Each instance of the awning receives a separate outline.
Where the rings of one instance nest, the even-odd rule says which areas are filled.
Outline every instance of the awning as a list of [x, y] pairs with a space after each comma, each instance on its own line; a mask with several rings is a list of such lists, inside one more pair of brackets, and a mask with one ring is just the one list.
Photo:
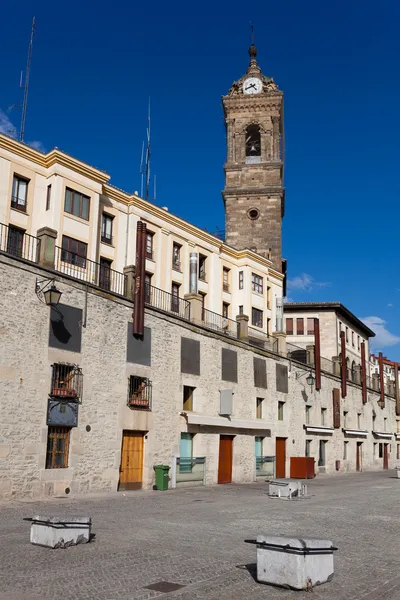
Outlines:
[[332, 427], [318, 426], [304, 425], [304, 429], [305, 429], [307, 433], [320, 433], [328, 435], [331, 435], [335, 429]]
[[349, 429], [343, 428], [343, 433], [348, 436], [365, 437], [369, 436], [368, 435], [368, 431], [367, 430]]
[[378, 438], [387, 439], [392, 439], [393, 435], [393, 434], [388, 432], [384, 432], [372, 431], [373, 435]]
[[231, 419], [227, 417], [206, 415], [189, 412], [184, 412], [180, 414], [187, 419], [188, 424], [199, 425], [205, 425], [215, 427], [242, 429], [249, 429], [261, 431], [266, 431], [270, 432], [271, 428], [271, 425], [260, 420], [253, 420]]
[[398, 440], [400, 440], [400, 433], [396, 433], [395, 435], [395, 439]]

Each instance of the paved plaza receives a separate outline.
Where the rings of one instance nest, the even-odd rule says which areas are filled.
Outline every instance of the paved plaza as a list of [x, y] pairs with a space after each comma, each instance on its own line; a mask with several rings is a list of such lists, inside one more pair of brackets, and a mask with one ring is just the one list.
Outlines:
[[[335, 574], [332, 582], [312, 590], [312, 599], [400, 600], [400, 481], [390, 472], [362, 473], [318, 478], [308, 484], [311, 498], [292, 502], [267, 498], [267, 484], [234, 485], [163, 492], [130, 492], [93, 497], [54, 499], [44, 502], [23, 502], [0, 505], [0, 600], [66, 599], [71, 600], [141, 600], [157, 598], [224, 600], [247, 599], [289, 599], [310, 597], [309, 593], [278, 589], [256, 583], [254, 576], [256, 547], [243, 542], [259, 533], [285, 534], [329, 538], [339, 549], [335, 556]], [[36, 515], [87, 515], [92, 517], [95, 540], [87, 545], [56, 550], [32, 546], [29, 542], [30, 523], [22, 519]], [[183, 586], [169, 592], [154, 591], [146, 587], [160, 582], [167, 582]]]

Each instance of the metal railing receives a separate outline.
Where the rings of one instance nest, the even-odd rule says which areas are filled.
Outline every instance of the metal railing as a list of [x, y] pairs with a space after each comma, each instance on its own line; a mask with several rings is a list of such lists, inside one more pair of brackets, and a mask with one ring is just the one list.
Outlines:
[[263, 349], [272, 351], [277, 353], [278, 347], [278, 340], [272, 338], [265, 332], [254, 328], [249, 326], [248, 329], [248, 340], [249, 344]]
[[39, 256], [40, 240], [36, 237], [26, 233], [24, 231], [17, 228], [0, 223], [0, 252], [3, 252], [17, 258], [21, 258], [28, 261], [36, 263], [38, 262]]
[[306, 349], [290, 343], [286, 344], [287, 355], [290, 359], [307, 365], [312, 363], [310, 361], [309, 354]]
[[82, 369], [75, 364], [63, 363], [56, 363], [52, 365], [52, 372], [51, 387], [49, 395], [50, 397], [68, 399], [78, 401], [82, 401], [83, 391], [83, 378]]
[[120, 272], [111, 269], [108, 265], [93, 261], [85, 257], [59, 247], [55, 245], [55, 270], [61, 273], [82, 281], [99, 287], [104, 290], [112, 292], [121, 295], [125, 295], [126, 281], [126, 275]]
[[235, 321], [229, 318], [204, 308], [202, 310], [202, 320], [205, 327], [209, 328], [229, 336], [237, 338], [238, 336], [238, 323]]
[[275, 456], [256, 456], [256, 477], [268, 477], [275, 478]]
[[321, 371], [334, 375], [339, 376], [340, 372], [340, 368], [339, 367], [335, 367], [335, 363], [333, 361], [321, 356]]
[[152, 404], [152, 382], [147, 378], [136, 376], [130, 376], [128, 383], [128, 399], [127, 403], [130, 408], [142, 410], [151, 410]]
[[179, 486], [206, 485], [206, 457], [173, 457], [172, 461], [171, 478], [171, 483], [173, 489]]
[[170, 293], [150, 285], [145, 285], [145, 304], [149, 305], [165, 312], [173, 314], [187, 320], [190, 320], [190, 302]]

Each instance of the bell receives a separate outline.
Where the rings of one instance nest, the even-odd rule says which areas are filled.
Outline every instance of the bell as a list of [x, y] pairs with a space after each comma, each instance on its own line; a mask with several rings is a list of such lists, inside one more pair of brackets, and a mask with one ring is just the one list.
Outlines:
[[250, 149], [250, 154], [256, 154], [257, 152], [256, 148], [254, 144], [253, 143]]

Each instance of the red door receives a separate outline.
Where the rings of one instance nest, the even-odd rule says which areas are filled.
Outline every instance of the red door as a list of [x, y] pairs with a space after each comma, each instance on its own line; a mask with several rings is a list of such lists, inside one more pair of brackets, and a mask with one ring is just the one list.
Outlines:
[[356, 451], [356, 471], [361, 471], [362, 469], [362, 442], [357, 442]]
[[286, 438], [276, 438], [276, 478], [285, 478], [286, 474], [285, 466], [286, 466]]
[[383, 469], [386, 470], [388, 469], [389, 458], [388, 453], [388, 446], [390, 446], [386, 443], [384, 444], [383, 463]]
[[219, 451], [218, 484], [231, 483], [232, 479], [232, 468], [233, 446], [233, 436], [220, 435]]

